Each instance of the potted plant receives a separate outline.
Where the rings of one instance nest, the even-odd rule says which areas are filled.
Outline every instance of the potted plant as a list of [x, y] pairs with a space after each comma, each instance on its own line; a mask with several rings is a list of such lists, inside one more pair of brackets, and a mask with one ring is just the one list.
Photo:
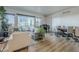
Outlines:
[[2, 5], [0, 8], [0, 36], [1, 38], [0, 41], [3, 41], [3, 38], [2, 37], [7, 37], [8, 35], [8, 31], [7, 33], [8, 29], [7, 19], [5, 19], [5, 13], [6, 11]]
[[5, 19], [4, 15], [6, 11], [2, 5], [0, 8], [0, 31], [2, 31], [3, 24], [4, 22], [4, 17]]
[[33, 35], [33, 39], [36, 41], [43, 40], [43, 39], [45, 35], [45, 31], [43, 27], [39, 27], [39, 29], [38, 27], [36, 31]]

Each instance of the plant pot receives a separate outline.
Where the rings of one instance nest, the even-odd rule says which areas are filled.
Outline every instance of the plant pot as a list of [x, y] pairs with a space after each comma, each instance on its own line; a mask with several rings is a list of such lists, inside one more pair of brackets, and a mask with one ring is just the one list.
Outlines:
[[44, 35], [40, 33], [35, 33], [32, 35], [32, 39], [36, 41], [43, 40]]

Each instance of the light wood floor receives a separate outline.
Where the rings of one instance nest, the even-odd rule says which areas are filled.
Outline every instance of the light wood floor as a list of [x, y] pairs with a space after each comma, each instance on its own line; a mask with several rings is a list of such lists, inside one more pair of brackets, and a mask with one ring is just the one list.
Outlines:
[[[30, 46], [29, 46], [28, 50], [27, 48], [23, 50], [20, 51], [22, 52], [26, 52], [24, 51], [28, 52], [26, 51], [31, 52], [74, 52], [75, 51], [76, 52], [75, 48], [75, 44], [72, 42], [62, 38], [63, 39], [60, 38], [58, 38], [54, 40], [52, 39], [53, 40], [46, 39], [42, 41], [36, 42], [38, 43], [33, 44]], [[79, 51], [79, 47], [77, 50]], [[49, 36], [49, 38], [50, 38], [50, 37]]]
[[29, 47], [29, 51], [32, 52], [53, 52], [57, 51], [55, 52], [60, 51], [58, 52], [63, 51], [71, 51], [72, 48], [70, 43], [65, 41], [66, 40], [60, 40], [60, 42], [51, 42], [47, 40], [39, 42], [38, 43], [33, 45]]

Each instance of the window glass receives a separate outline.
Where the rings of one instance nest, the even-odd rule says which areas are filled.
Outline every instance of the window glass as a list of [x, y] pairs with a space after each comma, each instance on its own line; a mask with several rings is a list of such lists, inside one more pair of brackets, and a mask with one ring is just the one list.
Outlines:
[[28, 16], [18, 15], [18, 23], [19, 29], [20, 31], [33, 30], [34, 24], [34, 19], [36, 18]]
[[37, 27], [41, 25], [41, 18], [40, 17], [36, 17], [36, 22], [35, 20], [36, 24], [35, 22], [36, 26]]
[[26, 16], [23, 16], [19, 15], [18, 18], [18, 26], [20, 31], [25, 31], [26, 29], [26, 18], [27, 20]]
[[35, 26], [34, 27], [35, 17], [27, 17], [28, 19], [28, 24], [27, 22], [28, 26], [28, 29], [31, 31], [33, 31]]
[[[17, 24], [18, 27], [17, 27], [19, 31], [27, 31], [25, 30], [33, 31], [35, 27], [37, 27], [41, 25], [41, 18], [39, 17], [35, 17], [22, 15], [17, 15], [15, 19], [15, 15], [13, 14], [5, 14], [6, 19], [8, 23], [10, 26], [10, 27], [14, 28], [16, 27], [16, 22]], [[19, 20], [17, 21], [14, 20]], [[14, 27], [12, 27], [12, 26], [13, 26]]]
[[5, 14], [5, 18], [7, 19], [4, 19], [8, 21], [7, 22], [10, 26], [14, 26], [15, 15], [9, 14]]

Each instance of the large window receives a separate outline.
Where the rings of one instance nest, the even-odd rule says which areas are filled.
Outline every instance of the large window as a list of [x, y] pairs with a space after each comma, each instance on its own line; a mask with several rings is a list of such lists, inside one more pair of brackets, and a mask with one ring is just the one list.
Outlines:
[[28, 16], [18, 15], [18, 22], [19, 30], [22, 31], [31, 30], [34, 26], [34, 21], [35, 17]]
[[14, 25], [15, 15], [11, 14], [5, 14], [5, 17], [9, 25], [14, 27]]
[[[19, 30], [20, 31], [24, 31], [28, 30], [32, 31], [35, 27], [37, 27], [41, 25], [41, 18], [39, 17], [31, 16], [23, 15], [17, 14], [19, 15], [9, 14], [5, 14], [6, 20], [7, 18], [8, 23], [11, 27], [16, 28], [16, 26]], [[16, 22], [16, 20], [17, 20], [17, 21]]]
[[61, 16], [63, 17], [59, 16], [61, 17], [56, 17], [52, 18], [52, 26], [79, 26], [79, 15], [70, 15], [66, 16]]

